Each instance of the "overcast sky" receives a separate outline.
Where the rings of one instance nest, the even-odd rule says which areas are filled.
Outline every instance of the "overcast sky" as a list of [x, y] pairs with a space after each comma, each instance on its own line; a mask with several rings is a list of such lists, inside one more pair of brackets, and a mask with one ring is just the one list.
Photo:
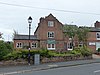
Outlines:
[[[14, 31], [12, 30], [16, 30], [19, 34], [28, 34], [28, 24], [27, 19], [30, 15], [33, 19], [31, 33], [32, 35], [35, 30], [39, 21], [40, 16], [41, 17], [44, 17], [50, 14], [51, 13], [61, 22], [64, 24], [66, 23], [68, 24], [72, 24], [80, 26], [93, 26], [93, 25], [97, 20], [100, 21], [100, 0], [0, 0], [0, 33], [1, 31], [3, 33], [3, 37], [5, 41], [9, 40], [8, 41], [12, 40], [12, 36]], [[49, 9], [57, 9], [55, 10], [47, 10]], [[65, 10], [63, 11], [55, 11], [57, 10]], [[82, 14], [84, 13], [91, 13], [89, 14]], [[40, 9], [42, 8], [47, 8], [45, 9]], [[75, 13], [75, 12], [79, 12], [80, 13]], [[67, 12], [70, 11], [72, 12]], [[92, 13], [94, 14], [91, 14]]]

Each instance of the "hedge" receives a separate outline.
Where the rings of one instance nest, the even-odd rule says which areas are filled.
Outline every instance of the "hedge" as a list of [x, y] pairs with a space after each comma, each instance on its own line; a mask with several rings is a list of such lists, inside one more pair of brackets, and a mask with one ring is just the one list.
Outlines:
[[[43, 57], [47, 57], [47, 58], [55, 56], [74, 56], [72, 55], [79, 56], [85, 56], [83, 57], [91, 55], [92, 53], [87, 47], [83, 47], [81, 48], [75, 48], [75, 49], [71, 51], [67, 51], [63, 53], [57, 53], [57, 52], [44, 49], [40, 50], [30, 50], [30, 55], [33, 56], [35, 55], [33, 54], [40, 54], [42, 58]], [[20, 50], [16, 50], [10, 53], [3, 57], [5, 61], [6, 60], [16, 60], [21, 58], [22, 59], [27, 59], [29, 52], [28, 50], [22, 49]]]

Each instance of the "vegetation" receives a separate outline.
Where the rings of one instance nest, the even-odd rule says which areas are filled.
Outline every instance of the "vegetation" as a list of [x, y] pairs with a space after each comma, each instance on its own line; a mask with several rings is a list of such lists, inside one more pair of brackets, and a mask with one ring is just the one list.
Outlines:
[[0, 60], [2, 60], [4, 56], [5, 56], [11, 52], [13, 51], [13, 49], [12, 44], [6, 43], [8, 42], [0, 41]]
[[[75, 25], [69, 25], [65, 24], [63, 28], [64, 34], [66, 36], [67, 36], [72, 39], [72, 44], [73, 44], [74, 38], [76, 35], [80, 44], [81, 42], [84, 46], [88, 46], [87, 45], [88, 32], [90, 31], [89, 27], [78, 27]], [[74, 49], [74, 45], [71, 45], [73, 46]]]
[[[56, 56], [74, 56], [72, 55], [77, 56], [85, 56], [83, 57], [91, 55], [93, 53], [86, 47], [82, 47], [80, 48], [75, 48], [74, 50], [65, 52], [63, 53], [61, 53], [53, 51], [45, 50], [47, 49], [41, 50], [30, 50], [31, 57], [35, 56], [33, 55], [36, 54], [40, 54], [42, 58], [43, 57], [47, 57], [48, 58]], [[16, 50], [12, 52], [5, 55], [4, 58], [6, 60], [12, 60], [23, 59], [27, 60], [28, 55], [29, 51], [28, 50], [24, 50], [20, 49], [22, 50]]]
[[86, 45], [88, 37], [88, 32], [91, 30], [87, 27], [79, 27], [77, 31], [77, 35], [80, 43], [81, 42], [84, 43], [82, 44], [86, 46], [87, 44]]
[[2, 38], [2, 33], [0, 31], [0, 38]]
[[[13, 43], [9, 43], [2, 41], [0, 41], [0, 60], [12, 60], [23, 59], [27, 60], [29, 52], [29, 51], [24, 49], [16, 50], [13, 49]], [[53, 51], [50, 51], [42, 48], [41, 50], [30, 50], [30, 53], [31, 57], [34, 57], [34, 54], [40, 54], [42, 58], [43, 57], [47, 57], [50, 58], [48, 57], [61, 56], [74, 56], [72, 55], [77, 56], [85, 56], [83, 57], [91, 55], [92, 53], [85, 45], [82, 47], [74, 48], [74, 50], [70, 51], [63, 52], [61, 53]], [[64, 28], [65, 36], [69, 36], [69, 38], [72, 38], [72, 44], [73, 42], [74, 39], [73, 39], [76, 35], [77, 34], [79, 41], [86, 42], [87, 36], [88, 30], [89, 32], [88, 28], [82, 27], [84, 28], [79, 28], [76, 26], [69, 26], [68, 25], [64, 26]], [[17, 35], [17, 33], [15, 30], [14, 35]], [[98, 49], [98, 51], [99, 53], [100, 49]]]
[[72, 46], [74, 50], [74, 43], [73, 43], [75, 35], [77, 34], [78, 27], [75, 25], [69, 25], [65, 24], [63, 28], [64, 34], [64, 35], [69, 37], [70, 39], [71, 37], [72, 42]]
[[75, 25], [69, 25], [65, 24], [63, 28], [65, 35], [65, 36], [68, 35], [69, 37], [70, 38], [74, 37], [76, 35], [78, 27]]

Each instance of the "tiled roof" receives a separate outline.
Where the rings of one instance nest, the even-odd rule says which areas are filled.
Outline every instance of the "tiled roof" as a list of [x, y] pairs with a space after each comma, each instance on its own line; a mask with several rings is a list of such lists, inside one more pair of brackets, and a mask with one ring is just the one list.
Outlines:
[[[29, 40], [29, 35], [18, 35], [20, 34], [14, 36], [14, 40]], [[30, 40], [38, 40], [36, 36], [34, 35], [30, 35]]]

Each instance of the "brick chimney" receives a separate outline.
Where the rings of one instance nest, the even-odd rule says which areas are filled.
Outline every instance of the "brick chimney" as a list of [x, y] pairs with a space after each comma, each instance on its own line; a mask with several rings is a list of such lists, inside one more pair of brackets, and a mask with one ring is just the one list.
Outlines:
[[94, 23], [95, 28], [100, 28], [100, 22], [98, 21], [96, 21], [95, 25]]
[[40, 19], [40, 23], [44, 21], [44, 18], [42, 16]]

